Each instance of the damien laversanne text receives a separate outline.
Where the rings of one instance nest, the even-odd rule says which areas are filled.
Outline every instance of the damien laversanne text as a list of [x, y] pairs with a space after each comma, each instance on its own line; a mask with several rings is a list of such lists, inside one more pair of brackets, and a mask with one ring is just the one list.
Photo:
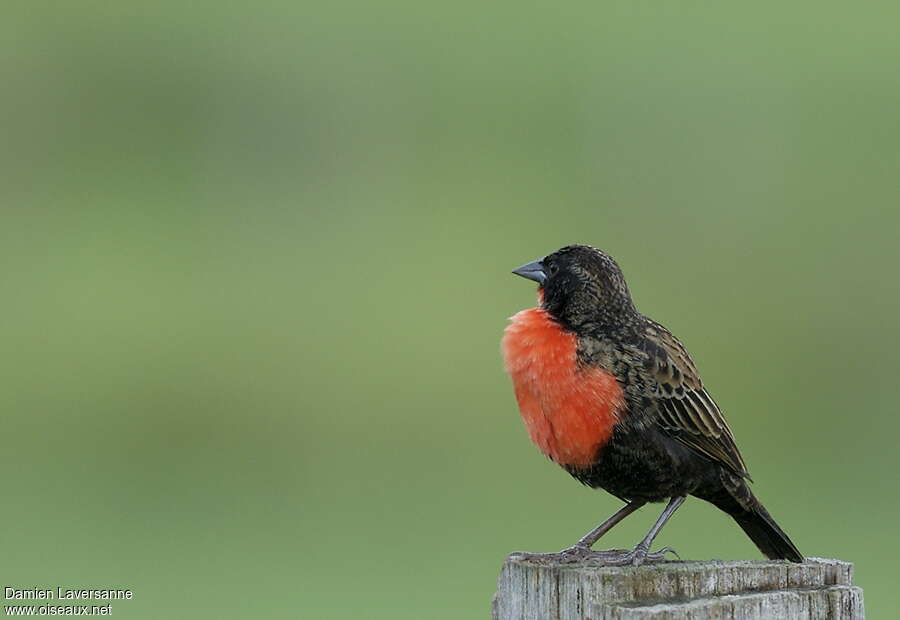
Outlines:
[[127, 589], [83, 589], [58, 587], [54, 589], [36, 588], [29, 588], [19, 589], [6, 586], [4, 590], [5, 599], [20, 599], [43, 600], [51, 599], [70, 600], [83, 600], [87, 599], [104, 600], [132, 600], [133, 592]]

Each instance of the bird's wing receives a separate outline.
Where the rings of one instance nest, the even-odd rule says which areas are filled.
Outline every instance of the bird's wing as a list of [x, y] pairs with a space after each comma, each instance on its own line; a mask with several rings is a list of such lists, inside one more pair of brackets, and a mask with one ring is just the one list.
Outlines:
[[694, 450], [726, 467], [740, 476], [749, 478], [745, 464], [736, 445], [733, 434], [718, 407], [704, 387], [693, 361], [684, 347], [665, 327], [648, 320], [645, 335], [650, 342], [648, 368], [652, 377], [656, 380], [652, 390], [659, 403], [659, 413], [658, 422], [667, 433]]

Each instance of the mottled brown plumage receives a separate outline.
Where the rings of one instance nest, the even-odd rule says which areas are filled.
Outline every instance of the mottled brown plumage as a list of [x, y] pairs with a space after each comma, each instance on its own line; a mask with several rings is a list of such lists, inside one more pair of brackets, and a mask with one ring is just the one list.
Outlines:
[[[577, 558], [596, 553], [608, 563], [639, 563], [662, 556], [649, 553], [649, 545], [659, 530], [688, 494], [707, 500], [731, 515], [767, 557], [802, 561], [802, 556], [749, 489], [747, 468], [723, 414], [704, 386], [693, 360], [683, 345], [665, 327], [636, 311], [621, 270], [613, 259], [596, 248], [570, 245], [513, 272], [540, 283], [541, 310], [547, 317], [540, 342], [532, 341], [516, 317], [504, 338], [504, 353], [529, 430], [538, 426], [543, 436], [552, 437], [554, 454], [548, 454], [582, 483], [606, 490], [629, 504], [562, 555]], [[617, 522], [645, 503], [671, 500], [657, 524], [635, 550], [627, 552], [589, 552], [590, 545]], [[608, 409], [608, 395], [596, 403], [599, 415], [591, 417], [589, 396], [602, 375], [614, 378], [621, 391], [615, 411]], [[577, 446], [582, 456], [586, 445], [597, 445], [593, 458], [565, 459], [553, 455], [574, 453], [567, 445]], [[603, 428], [589, 428], [592, 438], [602, 438], [592, 444], [577, 432], [589, 421]], [[569, 419], [573, 401], [578, 406], [578, 425], [560, 423]], [[560, 354], [560, 342], [572, 343], [570, 356]], [[554, 377], [564, 377], [573, 388], [562, 387]], [[544, 363], [541, 356], [554, 358]]]
[[715, 402], [704, 387], [692, 359], [684, 347], [666, 328], [647, 318], [645, 337], [660, 347], [661, 352], [651, 352], [650, 365], [656, 380], [653, 397], [658, 401], [658, 424], [678, 440], [727, 467], [734, 473], [743, 477], [748, 477], [746, 466], [735, 443], [732, 432]]

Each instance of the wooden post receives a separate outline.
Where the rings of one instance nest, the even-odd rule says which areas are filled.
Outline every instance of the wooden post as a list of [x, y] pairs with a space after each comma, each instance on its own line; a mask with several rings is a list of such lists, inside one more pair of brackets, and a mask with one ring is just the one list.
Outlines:
[[673, 620], [678, 619], [789, 620], [858, 620], [864, 618], [863, 595], [861, 588], [852, 585], [852, 564], [832, 559], [809, 558], [802, 565], [781, 561], [741, 561], [665, 562], [636, 567], [603, 567], [589, 563], [561, 564], [552, 560], [526, 558], [514, 552], [503, 564], [492, 606], [494, 620]]

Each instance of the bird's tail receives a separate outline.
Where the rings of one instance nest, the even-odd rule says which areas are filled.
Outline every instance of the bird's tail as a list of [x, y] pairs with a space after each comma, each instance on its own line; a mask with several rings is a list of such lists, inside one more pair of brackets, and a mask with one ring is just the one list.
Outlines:
[[765, 556], [771, 559], [784, 559], [793, 562], [802, 563], [805, 559], [788, 536], [778, 525], [761, 503], [754, 497], [745, 484], [741, 483], [742, 491], [746, 491], [746, 496], [739, 502], [732, 494], [727, 492], [710, 499], [715, 505], [730, 515], [756, 545]]
[[738, 524], [756, 545], [764, 555], [771, 559], [785, 559], [794, 562], [802, 563], [805, 559], [787, 535], [778, 525], [762, 505], [758, 504], [753, 510], [745, 511], [741, 514], [731, 514]]

